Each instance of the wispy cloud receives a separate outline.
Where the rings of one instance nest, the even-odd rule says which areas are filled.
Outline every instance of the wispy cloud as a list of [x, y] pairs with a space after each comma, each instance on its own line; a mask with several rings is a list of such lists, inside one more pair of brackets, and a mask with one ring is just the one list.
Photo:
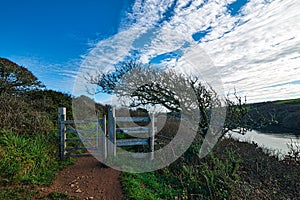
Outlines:
[[[300, 62], [300, 2], [296, 0], [252, 0], [235, 3], [242, 0], [216, 0], [212, 1], [198, 0], [192, 1], [188, 0], [172, 1], [147, 0], [141, 1], [137, 0], [131, 10], [120, 29], [119, 33], [112, 37], [98, 42], [84, 58], [81, 67], [81, 73], [90, 72], [97, 69], [110, 70], [114, 64], [125, 60], [134, 52], [142, 62], [147, 63], [154, 58], [161, 58], [161, 64], [173, 67], [177, 64], [177, 68], [186, 71], [187, 66], [192, 67], [184, 61], [184, 53], [178, 57], [174, 56], [173, 52], [187, 52], [192, 48], [198, 47], [200, 55], [209, 62], [198, 61], [205, 66], [199, 69], [205, 71], [204, 75], [209, 78], [214, 77], [217, 70], [222, 80], [226, 92], [236, 88], [240, 95], [247, 95], [250, 102], [300, 97], [299, 86]], [[230, 9], [232, 5], [237, 5], [234, 15]], [[293, 81], [297, 84], [282, 84]], [[213, 69], [207, 69], [209, 63]], [[169, 56], [168, 60], [163, 58]]]
[[19, 65], [23, 66], [30, 70], [38, 79], [50, 89], [59, 91], [68, 92], [72, 91], [75, 77], [76, 78], [77, 74], [75, 69], [79, 69], [80, 64], [80, 60], [70, 60], [67, 62], [58, 64], [46, 62], [45, 59], [30, 55], [32, 56], [14, 56], [8, 57]]
[[[299, 56], [300, 42], [299, 28], [300, 15], [298, 11], [300, 8], [300, 4], [295, 1], [280, 1], [278, 0], [266, 5], [259, 4], [251, 0], [245, 8], [242, 20], [250, 21], [238, 27], [233, 31], [229, 33], [221, 39], [201, 44], [208, 52], [216, 65], [220, 68], [220, 73], [225, 75], [223, 79], [225, 88], [229, 88], [235, 86], [237, 89], [247, 91], [245, 94], [253, 101], [267, 99], [289, 98], [296, 95], [300, 96], [299, 90], [294, 87], [286, 86], [282, 92], [283, 88], [276, 87], [262, 90], [262, 87], [290, 81], [299, 80], [300, 68], [299, 63], [299, 59], [291, 59]], [[261, 7], [261, 10], [256, 10], [257, 7]]]

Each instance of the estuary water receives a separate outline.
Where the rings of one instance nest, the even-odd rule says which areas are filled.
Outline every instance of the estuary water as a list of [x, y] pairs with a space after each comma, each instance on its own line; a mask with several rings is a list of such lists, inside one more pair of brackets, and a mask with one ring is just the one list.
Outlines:
[[274, 134], [272, 133], [262, 133], [258, 131], [248, 131], [245, 135], [241, 135], [237, 133], [231, 132], [227, 135], [231, 135], [234, 139], [238, 139], [240, 141], [245, 141], [250, 143], [253, 142], [257, 143], [259, 147], [264, 147], [268, 149], [273, 150], [282, 154], [282, 155], [286, 155], [288, 151], [288, 147], [287, 144], [292, 142], [291, 141], [298, 143], [300, 146], [300, 135], [296, 135], [285, 133]]

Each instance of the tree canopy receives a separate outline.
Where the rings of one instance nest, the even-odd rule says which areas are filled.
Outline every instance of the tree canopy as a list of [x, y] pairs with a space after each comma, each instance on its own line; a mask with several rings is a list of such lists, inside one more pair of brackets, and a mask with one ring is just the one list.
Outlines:
[[196, 108], [199, 113], [199, 126], [198, 133], [205, 136], [208, 131], [211, 120], [211, 115], [213, 110], [225, 110], [225, 112], [219, 112], [223, 115], [227, 115], [221, 134], [223, 135], [231, 130], [237, 130], [241, 133], [245, 133], [250, 128], [248, 122], [247, 108], [241, 98], [236, 95], [236, 101], [233, 101], [228, 98], [219, 97], [212, 87], [208, 84], [201, 82], [199, 77], [195, 76], [188, 76], [184, 74], [178, 73], [171, 69], [165, 70], [156, 69], [150, 66], [144, 66], [136, 62], [128, 62], [121, 66], [116, 66], [114, 70], [107, 73], [100, 72], [93, 76], [90, 75], [87, 77], [89, 82], [98, 86], [97, 92], [102, 92], [116, 95], [121, 98], [127, 98], [127, 101], [130, 101], [130, 106], [135, 107], [147, 105], [160, 105], [173, 112], [179, 112], [192, 113]]
[[4, 95], [6, 94], [10, 95], [14, 95], [22, 93], [30, 90], [39, 89], [45, 86], [42, 85], [42, 84], [29, 70], [22, 66], [20, 66], [13, 62], [9, 60], [4, 58], [0, 58], [0, 95]]

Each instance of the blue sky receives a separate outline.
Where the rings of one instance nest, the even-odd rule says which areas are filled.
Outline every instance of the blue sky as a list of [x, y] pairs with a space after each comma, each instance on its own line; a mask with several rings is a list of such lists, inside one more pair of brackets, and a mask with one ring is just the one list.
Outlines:
[[[75, 1], [36, 1], [30, 0], [28, 1], [10, 0], [1, 2], [1, 22], [2, 26], [1, 35], [1, 43], [2, 51], [9, 55], [17, 54], [24, 55], [43, 56], [48, 59], [54, 59], [58, 61], [62, 61], [69, 57], [75, 57], [84, 51], [84, 46], [88, 38], [95, 39], [97, 34], [107, 36], [116, 33], [119, 20], [120, 5], [113, 6], [108, 4], [101, 4], [94, 1], [89, 4], [73, 3]], [[103, 21], [103, 18], [108, 19]]]
[[46, 1], [34, 0], [28, 0], [24, 1], [16, 0], [0, 0], [1, 7], [0, 18], [1, 27], [0, 36], [0, 56], [11, 59], [13, 61], [28, 68], [51, 89], [66, 91], [72, 93], [70, 85], [65, 85], [60, 82], [60, 79], [69, 79], [60, 72], [66, 70], [78, 70], [81, 57], [88, 51], [92, 43], [110, 36], [117, 33], [122, 16], [130, 5], [130, 1], [125, 1], [113, 0], [107, 1], [91, 0], [87, 1], [57, 0]]
[[13, 0], [1, 0], [1, 7], [0, 18], [2, 27], [0, 40], [1, 42], [1, 54], [12, 55], [25, 55], [42, 56], [47, 59], [51, 59], [59, 61], [63, 61], [67, 58], [76, 57], [87, 50], [87, 43], [91, 40], [99, 40], [110, 36], [117, 33], [122, 14], [128, 5], [121, 1], [116, 0], [104, 1], [91, 0], [87, 1], [55, 0], [48, 1], [30, 0], [25, 1]]
[[[224, 93], [236, 89], [241, 96], [246, 95], [251, 102], [300, 97], [299, 87], [300, 83], [300, 2], [296, 0], [135, 0], [127, 1], [113, 0], [107, 1], [93, 0], [85, 1], [57, 0], [47, 1], [29, 0], [25, 1], [13, 0], [0, 0], [1, 5], [0, 20], [1, 24], [0, 39], [0, 56], [11, 60], [30, 69], [48, 88], [78, 95], [80, 90], [73, 89], [85, 84], [78, 78], [78, 74], [100, 70], [106, 71], [112, 69], [113, 65], [130, 57], [134, 57], [144, 63], [150, 63], [160, 66], [167, 66], [177, 70], [197, 74], [206, 78], [206, 82], [214, 81], [222, 85]], [[197, 51], [197, 62], [191, 58], [187, 52]]]

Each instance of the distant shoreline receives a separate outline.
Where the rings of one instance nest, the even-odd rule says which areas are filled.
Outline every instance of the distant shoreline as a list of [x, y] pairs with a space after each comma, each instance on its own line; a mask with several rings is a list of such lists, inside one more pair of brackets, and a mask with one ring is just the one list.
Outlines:
[[251, 117], [255, 123], [259, 124], [259, 122], [262, 117], [266, 119], [266, 121], [275, 122], [268, 125], [259, 128], [253, 129], [265, 133], [273, 133], [271, 134], [284, 133], [294, 135], [300, 135], [300, 98], [298, 99], [285, 100], [270, 102], [265, 102], [261, 103], [249, 104], [250, 108], [249, 113]]
[[252, 130], [258, 131], [265, 134], [284, 134], [291, 135], [300, 136], [300, 130], [293, 130], [282, 128], [273, 128], [267, 127], [269, 128], [258, 129], [254, 129]]

